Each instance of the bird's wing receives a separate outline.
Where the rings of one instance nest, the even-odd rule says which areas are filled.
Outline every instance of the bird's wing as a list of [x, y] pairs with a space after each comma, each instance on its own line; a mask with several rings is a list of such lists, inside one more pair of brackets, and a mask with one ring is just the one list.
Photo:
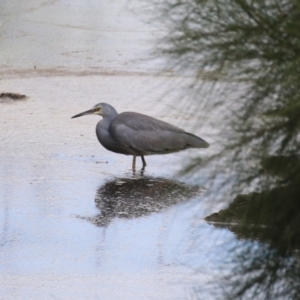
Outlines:
[[170, 124], [148, 116], [132, 112], [126, 112], [118, 115], [111, 123], [109, 130], [116, 140], [126, 147], [139, 151], [143, 154], [165, 153], [178, 151], [189, 147], [193, 147], [193, 145], [188, 145], [188, 139], [194, 138], [198, 139], [198, 137], [189, 134], [180, 128]]

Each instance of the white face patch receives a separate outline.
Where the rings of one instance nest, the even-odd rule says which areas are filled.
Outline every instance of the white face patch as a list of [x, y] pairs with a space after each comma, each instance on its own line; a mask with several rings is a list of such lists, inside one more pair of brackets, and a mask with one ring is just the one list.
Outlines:
[[100, 115], [102, 108], [98, 106], [95, 106], [94, 108], [94, 112], [95, 114], [99, 114]]

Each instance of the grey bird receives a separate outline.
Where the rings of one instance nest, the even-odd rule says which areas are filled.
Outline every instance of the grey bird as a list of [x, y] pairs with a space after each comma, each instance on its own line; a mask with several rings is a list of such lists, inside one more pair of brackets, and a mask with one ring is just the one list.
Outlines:
[[189, 148], [206, 148], [210, 145], [198, 136], [189, 133], [178, 127], [146, 115], [134, 112], [125, 112], [118, 114], [115, 108], [106, 103], [99, 103], [89, 110], [73, 116], [72, 118], [93, 114], [101, 116], [103, 119], [99, 121], [96, 127], [96, 134], [99, 141], [104, 148], [113, 152], [128, 155], [133, 155], [132, 169], [135, 170], [136, 156], [142, 157], [143, 169], [146, 167], [145, 155], [162, 154], [174, 153]]

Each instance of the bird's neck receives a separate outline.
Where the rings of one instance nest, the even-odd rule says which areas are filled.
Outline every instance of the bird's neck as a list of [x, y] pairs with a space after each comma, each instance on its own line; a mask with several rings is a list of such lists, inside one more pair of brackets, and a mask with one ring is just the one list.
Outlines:
[[113, 119], [112, 119], [108, 117], [104, 118], [98, 122], [97, 127], [97, 128], [101, 128], [103, 130], [108, 130], [111, 123]]
[[113, 139], [109, 131], [109, 127], [113, 119], [114, 118], [104, 117], [103, 119], [99, 121], [96, 127], [96, 134], [99, 141], [102, 145], [104, 147], [107, 149], [112, 151], [110, 145], [114, 143]]
[[99, 121], [99, 124], [101, 124], [101, 127], [104, 128], [108, 130], [108, 129], [110, 125], [113, 120], [118, 114], [115, 110], [114, 112], [112, 112], [108, 115], [104, 115], [102, 120]]
[[110, 112], [106, 115], [102, 115], [103, 119], [99, 121], [96, 127], [96, 134], [101, 144], [105, 147], [105, 143], [106, 139], [108, 139], [110, 135], [109, 132], [109, 128], [111, 123], [118, 114], [116, 110], [112, 107], [111, 108]]

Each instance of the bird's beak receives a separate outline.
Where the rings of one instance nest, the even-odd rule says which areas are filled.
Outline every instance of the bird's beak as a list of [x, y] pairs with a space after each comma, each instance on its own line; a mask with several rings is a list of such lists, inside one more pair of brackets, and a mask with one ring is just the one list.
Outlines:
[[83, 112], [73, 116], [72, 118], [75, 118], [87, 115], [94, 114], [96, 113], [94, 112], [98, 111], [94, 108], [92, 109], [91, 109], [87, 111]]

